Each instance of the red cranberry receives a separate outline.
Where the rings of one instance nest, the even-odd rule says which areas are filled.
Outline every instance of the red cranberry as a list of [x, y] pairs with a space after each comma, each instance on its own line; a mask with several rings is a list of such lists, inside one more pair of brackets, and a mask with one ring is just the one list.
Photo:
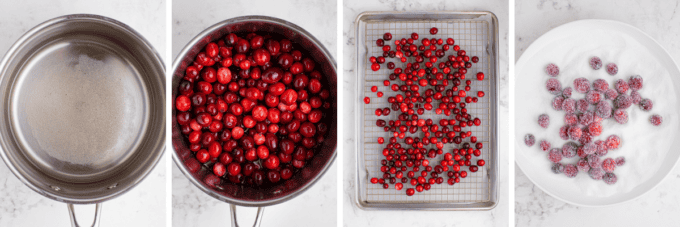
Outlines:
[[287, 89], [281, 94], [280, 101], [288, 105], [290, 105], [294, 104], [298, 97], [297, 98], [298, 94], [292, 89]]
[[275, 40], [269, 39], [266, 43], [266, 47], [272, 56], [276, 56], [280, 53], [281, 47], [280, 43], [279, 42]]
[[201, 150], [199, 150], [196, 154], [196, 158], [199, 162], [203, 163], [207, 162], [210, 158], [210, 156], [207, 150], [203, 149]]
[[293, 171], [289, 168], [283, 168], [281, 171], [281, 178], [284, 180], [290, 179], [292, 177], [293, 173]]
[[286, 39], [282, 39], [280, 42], [281, 46], [281, 51], [287, 53], [291, 51], [292, 49], [292, 43], [291, 41]]
[[388, 32], [389, 33], [385, 33], [383, 36], [383, 39], [387, 41], [391, 40], [392, 38], [392, 34]]
[[180, 111], [188, 111], [190, 108], [191, 110], [191, 103], [192, 103], [188, 97], [184, 95], [178, 95], [175, 102], [176, 106], [176, 109]]
[[271, 156], [267, 158], [264, 163], [264, 166], [269, 169], [275, 169], [279, 167], [279, 158], [276, 156]]
[[384, 40], [382, 39], [377, 39], [376, 41], [376, 45], [379, 46], [383, 46], [384, 44]]
[[223, 177], [226, 172], [226, 168], [224, 164], [218, 162], [213, 165], [213, 173], [218, 176], [221, 177], [222, 175]]
[[280, 173], [278, 171], [272, 170], [267, 173], [268, 180], [273, 183], [278, 183], [276, 182], [280, 181]]
[[229, 175], [234, 176], [240, 173], [241, 173], [241, 166], [239, 164], [231, 162], [227, 167], [227, 170], [229, 174]]

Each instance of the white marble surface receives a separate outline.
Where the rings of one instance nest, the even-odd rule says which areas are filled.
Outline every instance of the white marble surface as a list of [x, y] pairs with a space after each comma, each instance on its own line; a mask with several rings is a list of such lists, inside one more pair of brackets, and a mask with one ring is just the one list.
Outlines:
[[[263, 15], [277, 17], [294, 23], [305, 29], [322, 42], [332, 55], [336, 58], [337, 2], [331, 1], [296, 0], [276, 1], [251, 1], [247, 0], [229, 1], [212, 1], [177, 0], [173, 1], [173, 17], [172, 21], [173, 33], [173, 59], [189, 41], [206, 28], [218, 22], [234, 17], [246, 15]], [[337, 195], [336, 171], [337, 162], [332, 166], [318, 182], [301, 195], [289, 201], [278, 205], [267, 207], [263, 217], [262, 226], [335, 226], [337, 221]], [[172, 198], [173, 214], [173, 226], [211, 226], [217, 223], [220, 226], [228, 226], [230, 221], [229, 212], [229, 205], [207, 195], [190, 183], [173, 162], [173, 194]], [[238, 219], [242, 226], [249, 226], [254, 218], [255, 208], [238, 208]]]
[[[564, 203], [546, 194], [529, 180], [519, 168], [515, 166], [516, 170], [515, 195], [515, 206], [516, 218], [515, 222], [517, 226], [676, 226], [680, 219], [680, 172], [680, 168], [676, 166], [669, 176], [654, 189], [648, 193], [632, 201], [619, 205], [601, 208], [580, 207]], [[680, 58], [680, 45], [677, 40], [680, 35], [680, 10], [678, 1], [623, 1], [611, 0], [599, 1], [577, 0], [564, 1], [526, 0], [516, 2], [516, 38], [516, 61], [530, 44], [544, 33], [555, 27], [571, 21], [582, 19], [608, 19], [620, 21], [630, 24], [644, 31], [661, 44], [677, 62]]]
[[[508, 113], [508, 6], [508, 2], [503, 0], [483, 1], [425, 1], [419, 0], [402, 1], [390, 0], [382, 1], [344, 0], [344, 6], [343, 19], [344, 23], [343, 34], [345, 38], [343, 41], [344, 49], [343, 90], [346, 95], [344, 106], [349, 107], [340, 121], [348, 123], [344, 129], [344, 146], [347, 150], [344, 155], [343, 204], [344, 226], [504, 226], [508, 226], [508, 183], [507, 179], [508, 159], [507, 151]], [[361, 97], [357, 97], [355, 66], [356, 59], [355, 34], [355, 27], [354, 22], [359, 13], [366, 11], [407, 11], [409, 10], [419, 10], [492, 11], [499, 18], [500, 58], [500, 106], [499, 111], [500, 162], [500, 182], [499, 203], [497, 207], [490, 211], [458, 211], [454, 212], [438, 211], [366, 211], [359, 208], [354, 204], [356, 168], [353, 166], [356, 161], [354, 148], [356, 144], [355, 129], [357, 120], [354, 116], [355, 107]]]
[[[20, 36], [33, 27], [49, 19], [67, 14], [84, 13], [103, 15], [120, 21], [128, 25], [137, 31], [153, 45], [161, 56], [165, 57], [165, 23], [166, 9], [164, 0], [144, 1], [127, 0], [119, 1], [53, 0], [51, 1], [3, 1], [3, 5], [0, 9], [0, 54], [4, 55], [9, 48]], [[3, 161], [0, 165], [0, 226], [70, 226], [66, 204], [48, 199], [31, 190], [13, 175]], [[124, 195], [104, 203], [101, 220], [101, 226], [165, 226], [165, 209], [166, 205], [165, 196], [165, 157], [158, 164], [145, 180]], [[87, 206], [76, 206], [76, 212], [79, 220], [84, 224], [92, 220], [94, 205]]]

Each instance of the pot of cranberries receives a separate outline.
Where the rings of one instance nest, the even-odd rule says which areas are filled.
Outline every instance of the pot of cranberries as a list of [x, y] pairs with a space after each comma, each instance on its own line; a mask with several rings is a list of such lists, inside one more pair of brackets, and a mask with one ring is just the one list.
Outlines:
[[256, 223], [261, 216], [262, 207], [286, 201], [300, 194], [312, 185], [324, 174], [335, 158], [337, 118], [336, 96], [337, 92], [335, 61], [321, 43], [305, 30], [289, 22], [276, 18], [261, 16], [244, 16], [230, 19], [217, 23], [196, 36], [180, 53], [173, 66], [172, 85], [172, 129], [173, 157], [180, 170], [197, 187], [214, 198], [232, 204], [232, 216], [235, 211], [235, 205], [260, 207]]
[[62, 15], [42, 23], [28, 31], [11, 47], [0, 65], [0, 91], [4, 97], [0, 102], [5, 111], [0, 116], [0, 155], [13, 173], [31, 189], [46, 197], [60, 202], [67, 203], [72, 226], [78, 226], [72, 204], [97, 204], [92, 226], [98, 226], [103, 202], [123, 194], [131, 189], [148, 175], [159, 161], [165, 148], [165, 97], [165, 70], [163, 61], [148, 41], [130, 27], [113, 19], [97, 15]]

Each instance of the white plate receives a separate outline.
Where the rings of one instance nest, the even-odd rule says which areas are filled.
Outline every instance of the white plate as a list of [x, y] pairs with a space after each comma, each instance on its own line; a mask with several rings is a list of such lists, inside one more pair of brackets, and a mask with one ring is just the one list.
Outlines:
[[[588, 195], [579, 190], [574, 190], [574, 187], [556, 183], [556, 176], [549, 169], [545, 169], [545, 164], [549, 162], [546, 157], [545, 163], [532, 162], [527, 156], [528, 152], [539, 152], [537, 147], [540, 135], [535, 133], [537, 142], [533, 147], [529, 148], [524, 144], [524, 133], [520, 130], [521, 126], [519, 124], [516, 128], [515, 155], [516, 163], [529, 179], [546, 193], [562, 201], [576, 205], [585, 206], [607, 206], [633, 200], [654, 188], [670, 173], [680, 156], [680, 150], [669, 149], [656, 173], [651, 177], [629, 191], [614, 193], [605, 197]], [[535, 41], [531, 45], [522, 55], [516, 65], [517, 85], [528, 68], [526, 67], [536, 67], [536, 64], [530, 61], [536, 54], [548, 48], [554, 48], [555, 42], [575, 33], [586, 34], [593, 32], [606, 32], [610, 34], [618, 34], [632, 38], [649, 51], [656, 59], [660, 65], [666, 69], [671, 77], [675, 91], [680, 91], [680, 71], [671, 56], [652, 38], [640, 30], [630, 25], [615, 21], [601, 20], [581, 20], [562, 25], [546, 33]], [[516, 109], [516, 122], [522, 117], [526, 118], [522, 110]], [[680, 147], [680, 141], [676, 138], [667, 138], [673, 142], [672, 147]], [[680, 127], [677, 121], [671, 121], [676, 127]], [[585, 59], [583, 64], [587, 64], [588, 57], [584, 57]], [[680, 106], [680, 97], [675, 104]], [[603, 57], [603, 65], [608, 63]], [[523, 99], [517, 96], [517, 91], [515, 100]], [[572, 84], [563, 84], [563, 86], [572, 86]], [[552, 121], [561, 121], [560, 118]]]

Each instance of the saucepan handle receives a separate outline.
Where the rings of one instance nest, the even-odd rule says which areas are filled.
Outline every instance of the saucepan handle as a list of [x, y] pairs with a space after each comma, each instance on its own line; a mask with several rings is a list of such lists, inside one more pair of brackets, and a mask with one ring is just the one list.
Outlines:
[[[72, 204], [67, 204], [68, 209], [72, 227], [80, 227], [76, 219], [74, 209], [74, 205]], [[89, 226], [93, 227], [98, 227], [102, 208], [102, 204], [97, 202], [96, 206], [95, 215], [92, 225]]]
[[[253, 225], [253, 227], [259, 227], [261, 224], [261, 219], [264, 212], [264, 207], [258, 207], [258, 208], [255, 221]], [[236, 206], [232, 204], [230, 204], [231, 219], [232, 227], [238, 227], [236, 216]]]

